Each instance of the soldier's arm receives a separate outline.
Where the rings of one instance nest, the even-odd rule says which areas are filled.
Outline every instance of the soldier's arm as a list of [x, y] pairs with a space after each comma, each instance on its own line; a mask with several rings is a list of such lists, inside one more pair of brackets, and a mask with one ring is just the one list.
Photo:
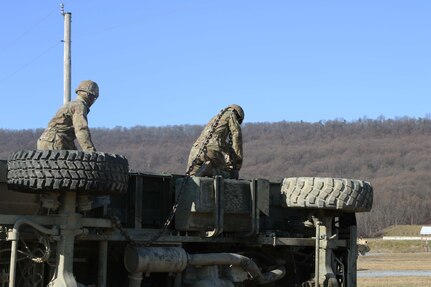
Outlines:
[[75, 132], [76, 138], [82, 149], [82, 150], [87, 151], [96, 151], [96, 150], [93, 143], [91, 139], [91, 135], [88, 127], [88, 123], [87, 116], [88, 110], [89, 109], [84, 106], [77, 106], [73, 114], [73, 124]]
[[233, 153], [234, 158], [233, 159], [235, 164], [234, 168], [238, 170], [241, 168], [243, 160], [243, 154], [242, 137], [242, 133], [240, 124], [234, 114], [232, 114], [229, 120], [229, 127], [232, 137], [232, 148], [234, 155]]

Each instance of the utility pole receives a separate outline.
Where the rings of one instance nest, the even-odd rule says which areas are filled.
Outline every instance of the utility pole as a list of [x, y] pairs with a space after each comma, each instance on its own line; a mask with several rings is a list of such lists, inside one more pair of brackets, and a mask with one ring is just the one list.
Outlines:
[[63, 39], [64, 45], [64, 94], [63, 103], [65, 104], [71, 100], [71, 12], [64, 12], [64, 4], [60, 4], [61, 9], [61, 13], [64, 18], [64, 41]]

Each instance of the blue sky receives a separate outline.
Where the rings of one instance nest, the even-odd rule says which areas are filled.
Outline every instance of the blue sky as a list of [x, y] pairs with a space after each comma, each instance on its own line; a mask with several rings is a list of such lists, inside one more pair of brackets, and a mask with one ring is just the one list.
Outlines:
[[[90, 127], [104, 127], [161, 126], [183, 124], [204, 124], [223, 107], [232, 103], [243, 105], [246, 115], [245, 122], [307, 121], [312, 122], [341, 118], [351, 121], [365, 117], [369, 118], [422, 117], [431, 115], [431, 1], [363, 0], [359, 1], [217, 0], [109, 1], [76, 1], [63, 1], [66, 11], [72, 13], [72, 89], [82, 80], [91, 79], [99, 83], [101, 95], [89, 114]], [[60, 1], [2, 0], [0, 4], [0, 129], [24, 129], [45, 127], [63, 101], [63, 20], [59, 6]]]

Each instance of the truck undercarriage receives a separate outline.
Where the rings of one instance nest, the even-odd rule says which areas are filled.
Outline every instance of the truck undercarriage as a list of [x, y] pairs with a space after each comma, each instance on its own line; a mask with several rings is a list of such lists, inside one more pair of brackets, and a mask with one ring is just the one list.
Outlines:
[[218, 177], [191, 177], [179, 175], [129, 172], [127, 162], [123, 157], [101, 153], [87, 153], [80, 151], [21, 151], [12, 155], [8, 161], [0, 161], [0, 286], [164, 286], [168, 287], [205, 286], [287, 286], [291, 287], [336, 286], [351, 287], [356, 285], [357, 234], [355, 212], [369, 211], [372, 205], [373, 193], [370, 183], [358, 180], [314, 177], [286, 178], [280, 182], [272, 182], [266, 179], [234, 180]]

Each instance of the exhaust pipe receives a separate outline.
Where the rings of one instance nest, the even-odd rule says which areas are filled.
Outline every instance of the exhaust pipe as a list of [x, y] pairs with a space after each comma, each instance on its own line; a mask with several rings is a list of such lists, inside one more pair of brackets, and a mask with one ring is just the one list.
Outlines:
[[[183, 248], [177, 247], [135, 247], [130, 245], [126, 247], [124, 261], [125, 267], [130, 274], [159, 272], [174, 273], [183, 272], [188, 265], [197, 266], [205, 266], [228, 265], [238, 266], [251, 275], [253, 279], [259, 284], [267, 284], [278, 280], [284, 277], [286, 272], [285, 267], [281, 266], [268, 272], [262, 273], [256, 263], [248, 257], [234, 253], [220, 253], [198, 254], [188, 254]], [[133, 277], [136, 278], [135, 274]]]

